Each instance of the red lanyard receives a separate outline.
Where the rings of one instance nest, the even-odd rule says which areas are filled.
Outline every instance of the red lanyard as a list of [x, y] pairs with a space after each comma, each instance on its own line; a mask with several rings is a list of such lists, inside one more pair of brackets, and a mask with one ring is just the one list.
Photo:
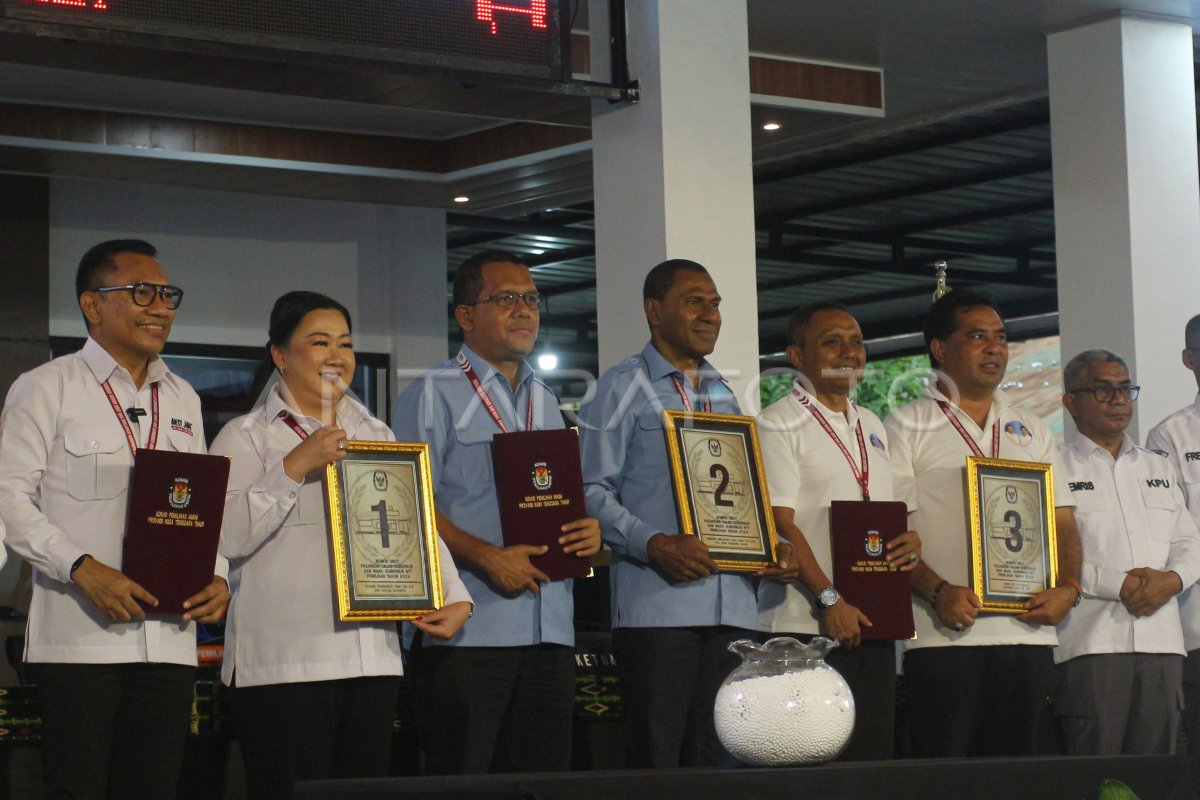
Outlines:
[[[681, 399], [685, 410], [691, 412], [693, 408], [682, 383], [674, 374], [671, 378], [678, 393]], [[705, 396], [704, 400], [703, 409], [704, 413], [712, 413], [712, 408], [711, 397]]]
[[793, 388], [793, 394], [805, 408], [809, 410], [827, 434], [838, 446], [849, 465], [856, 480], [860, 486], [863, 500], [870, 500], [869, 487], [869, 465], [868, 454], [862, 430], [861, 419], [857, 420], [855, 432], [859, 448], [862, 467], [861, 472], [853, 460], [850, 452], [820, 411], [810, 399]]
[[[124, 431], [130, 451], [135, 457], [138, 448], [137, 441], [127, 417], [107, 379], [102, 385], [104, 391], [116, 416]], [[159, 424], [159, 386], [157, 381], [151, 384], [151, 426], [147, 440], [147, 449], [156, 449]]]
[[301, 440], [305, 440], [310, 436], [299, 424], [291, 414], [286, 410], [281, 410], [277, 416], [287, 424], [297, 435]]
[[[465, 355], [460, 351], [455, 358], [457, 362], [490, 415], [502, 432], [507, 433], [509, 432], [490, 395], [479, 379]], [[526, 419], [525, 430], [529, 431], [533, 430], [533, 393], [530, 389], [527, 399]]]
[[[986, 456], [973, 438], [967, 432], [955, 413], [950, 409], [949, 404], [938, 399], [937, 404], [975, 455], [982, 458]], [[1000, 423], [998, 418], [992, 429], [992, 454], [991, 458], [995, 459], [999, 457], [1000, 445]]]

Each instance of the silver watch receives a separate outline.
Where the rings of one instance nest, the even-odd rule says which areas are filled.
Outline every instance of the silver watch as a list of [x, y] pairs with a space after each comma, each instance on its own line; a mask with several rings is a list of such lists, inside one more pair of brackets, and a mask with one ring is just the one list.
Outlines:
[[840, 599], [840, 594], [832, 585], [819, 592], [817, 597], [818, 603], [822, 609], [828, 609], [837, 603]]

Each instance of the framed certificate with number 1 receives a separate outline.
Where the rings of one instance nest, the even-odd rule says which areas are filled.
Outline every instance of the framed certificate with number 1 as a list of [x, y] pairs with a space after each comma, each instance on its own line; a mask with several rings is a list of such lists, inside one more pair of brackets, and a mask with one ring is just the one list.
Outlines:
[[339, 620], [346, 621], [410, 620], [442, 607], [443, 601], [439, 556], [427, 444], [359, 441], [348, 441], [346, 457], [327, 466], [325, 484]]
[[968, 505], [971, 539], [971, 586], [982, 602], [983, 612], [1024, 613], [1024, 602], [1038, 593], [1055, 585], [1057, 573], [1057, 545], [1051, 464], [1013, 461], [967, 456]]
[[709, 555], [723, 571], [754, 572], [776, 562], [777, 539], [763, 467], [756, 423], [753, 417], [666, 409], [664, 413], [664, 428], [681, 533], [695, 535], [709, 547]]

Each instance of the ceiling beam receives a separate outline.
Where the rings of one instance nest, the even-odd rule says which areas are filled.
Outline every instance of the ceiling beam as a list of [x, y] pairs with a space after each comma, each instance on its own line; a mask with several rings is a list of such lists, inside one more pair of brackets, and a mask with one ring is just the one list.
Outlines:
[[550, 237], [556, 240], [583, 244], [595, 242], [595, 232], [591, 229], [571, 228], [527, 221], [493, 218], [450, 212], [446, 216], [446, 224], [451, 227], [469, 228], [503, 234], [502, 239], [506, 236], [539, 236]]
[[1040, 198], [985, 208], [975, 209], [955, 214], [931, 218], [887, 229], [895, 235], [907, 235], [920, 232], [971, 225], [1007, 217], [1052, 210], [1054, 206], [1053, 197], [1049, 195]]
[[968, 127], [937, 136], [923, 138], [895, 145], [865, 150], [861, 152], [833, 158], [824, 157], [819, 153], [807, 159], [807, 163], [757, 173], [754, 178], [755, 186], [853, 166], [880, 160], [968, 142], [1001, 134], [1049, 124], [1049, 111], [1047, 106], [1044, 110], [1007, 119]]
[[800, 218], [925, 195], [1018, 177], [1047, 172], [1051, 169], [1051, 159], [1042, 157], [1022, 160], [995, 167], [957, 173], [953, 175], [930, 180], [896, 186], [889, 189], [869, 191], [839, 198], [795, 206], [791, 208], [756, 215], [756, 228], [770, 228]]
[[[928, 277], [930, 259], [926, 257], [896, 261], [870, 260], [792, 250], [788, 245], [780, 248], [759, 249], [756, 254], [757, 259], [792, 263], [799, 266], [815, 266], [832, 267], [853, 272], [894, 274], [910, 277]], [[955, 269], [954, 274], [958, 280], [1035, 288], [1056, 289], [1057, 283], [1054, 278], [1020, 275], [1013, 272], [997, 272], [975, 269]], [[758, 285], [759, 292], [799, 285], [806, 281], [803, 275], [794, 280], [783, 280]]]
[[854, 230], [824, 226], [794, 223], [788, 223], [781, 227], [785, 235], [812, 237], [819, 241], [795, 243], [789, 246], [801, 247], [807, 250], [821, 249], [846, 243], [863, 243], [916, 248], [951, 253], [1011, 258], [1024, 255], [1035, 261], [1057, 261], [1055, 252], [1033, 250], [1037, 245], [1054, 244], [1054, 232], [1013, 242], [988, 243], [955, 241], [950, 239], [896, 235], [886, 229], [868, 230]]

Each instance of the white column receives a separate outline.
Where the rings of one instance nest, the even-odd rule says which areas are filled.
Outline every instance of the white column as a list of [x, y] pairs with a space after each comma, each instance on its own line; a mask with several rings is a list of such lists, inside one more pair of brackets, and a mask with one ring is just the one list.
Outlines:
[[364, 329], [387, 332], [392, 359], [391, 397], [386, 407], [417, 373], [448, 357], [448, 291], [445, 211], [410, 207], [377, 206], [378, 220], [371, 228], [378, 233], [375, 239], [363, 239], [362, 246], [377, 250], [359, 254], [363, 266], [359, 281], [359, 307], [364, 318]]
[[723, 327], [717, 349], [710, 360], [729, 378], [745, 407], [746, 387], [758, 372], [757, 307], [746, 3], [742, 0], [704, 2], [702, 14], [694, 0], [628, 0], [627, 11], [628, 48], [631, 77], [639, 81], [642, 101], [635, 105], [614, 106], [598, 103], [592, 126], [596, 222], [599, 355], [601, 370], [640, 350], [648, 339], [641, 298], [642, 280], [653, 265], [670, 258], [688, 258], [708, 267], [722, 296]]
[[1195, 392], [1192, 376], [1180, 365], [1184, 323], [1200, 310], [1200, 201], [1191, 25], [1158, 20], [1116, 18], [1048, 37], [1051, 120], [1058, 268], [1058, 291], [1064, 362], [1084, 349], [1102, 347], [1120, 352], [1128, 361], [1135, 381], [1145, 388], [1129, 435], [1140, 442], [1146, 431], [1173, 410], [1186, 404]]

